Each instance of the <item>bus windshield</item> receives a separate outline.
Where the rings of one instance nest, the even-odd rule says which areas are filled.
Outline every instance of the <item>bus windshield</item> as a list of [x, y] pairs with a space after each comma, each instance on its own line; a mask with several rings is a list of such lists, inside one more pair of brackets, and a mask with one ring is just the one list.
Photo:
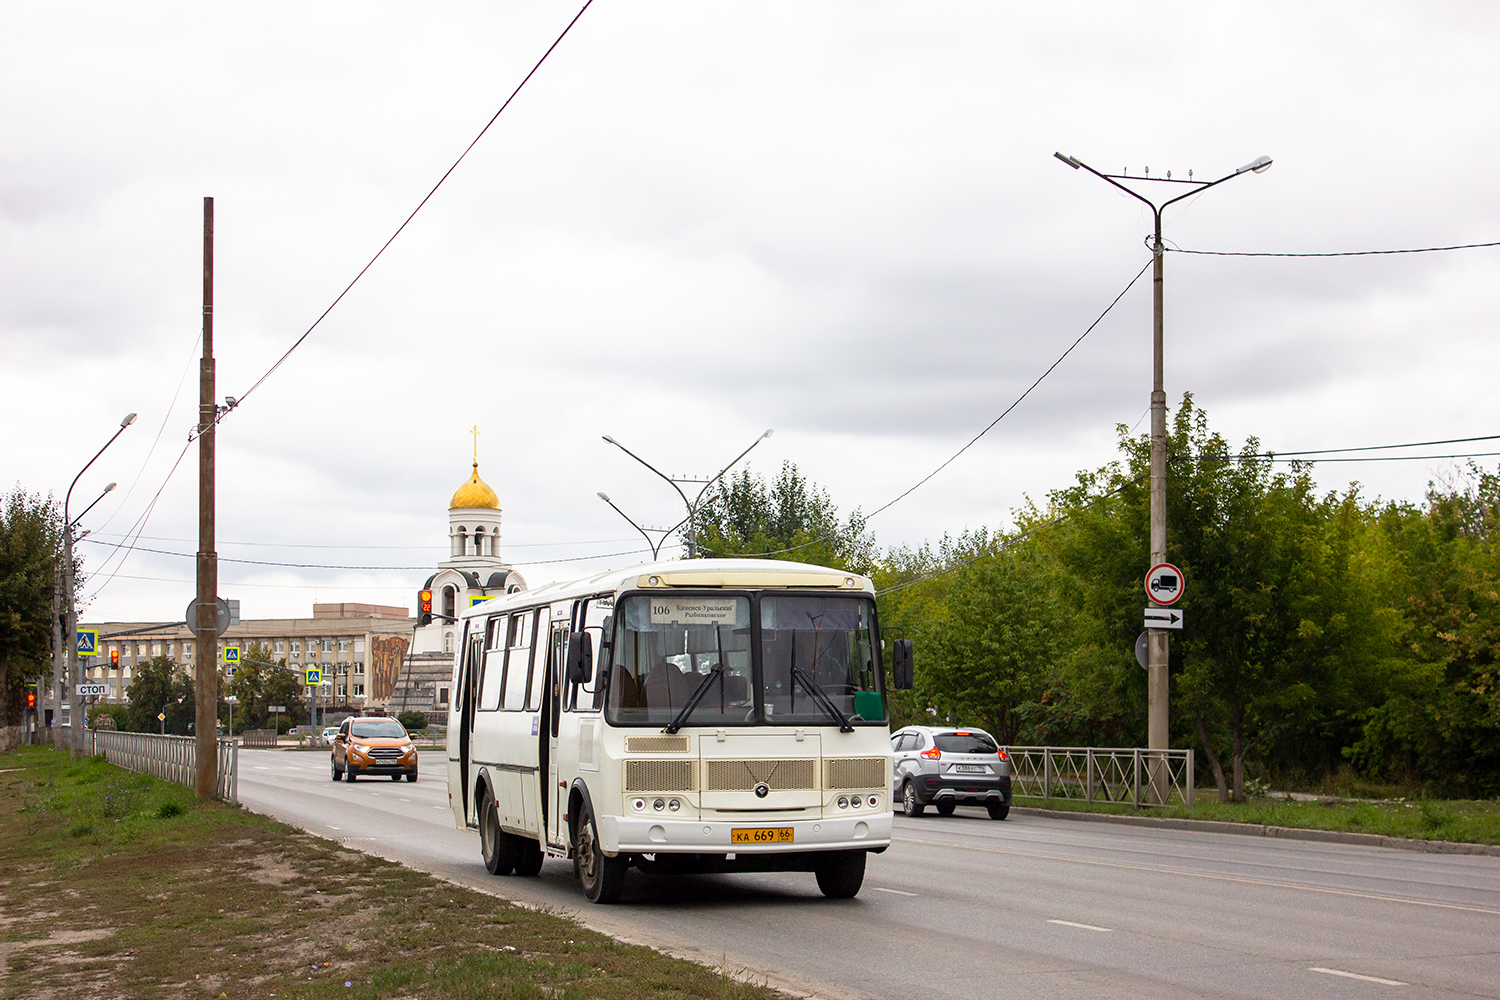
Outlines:
[[607, 706], [611, 723], [660, 726], [837, 725], [886, 720], [873, 629], [873, 604], [867, 599], [849, 595], [770, 594], [759, 597], [757, 619], [752, 621], [752, 597], [733, 595], [673, 595], [627, 597], [617, 615]]

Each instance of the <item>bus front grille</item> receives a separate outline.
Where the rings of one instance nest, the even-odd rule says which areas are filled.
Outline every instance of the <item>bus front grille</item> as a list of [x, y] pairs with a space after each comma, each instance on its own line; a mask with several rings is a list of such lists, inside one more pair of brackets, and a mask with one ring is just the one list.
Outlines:
[[696, 790], [696, 771], [695, 762], [691, 760], [629, 760], [625, 761], [624, 789], [627, 793], [640, 792], [687, 792]]
[[825, 790], [880, 789], [887, 788], [886, 757], [866, 758], [826, 758], [824, 762], [825, 769], [824, 786]]
[[626, 753], [651, 753], [686, 752], [690, 749], [689, 738], [683, 735], [661, 735], [657, 736], [626, 736], [625, 745]]
[[750, 791], [763, 781], [773, 790], [812, 790], [816, 788], [816, 761], [812, 759], [704, 759], [705, 772], [704, 783], [705, 791]]

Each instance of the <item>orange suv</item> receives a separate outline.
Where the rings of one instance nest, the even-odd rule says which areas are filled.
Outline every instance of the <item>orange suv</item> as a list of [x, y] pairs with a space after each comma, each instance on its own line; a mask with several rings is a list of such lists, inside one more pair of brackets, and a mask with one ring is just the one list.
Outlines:
[[337, 781], [341, 776], [351, 783], [360, 775], [388, 775], [395, 781], [404, 775], [409, 782], [416, 782], [418, 777], [418, 755], [410, 737], [400, 722], [389, 717], [354, 717], [344, 721], [333, 740], [331, 758], [331, 779]]

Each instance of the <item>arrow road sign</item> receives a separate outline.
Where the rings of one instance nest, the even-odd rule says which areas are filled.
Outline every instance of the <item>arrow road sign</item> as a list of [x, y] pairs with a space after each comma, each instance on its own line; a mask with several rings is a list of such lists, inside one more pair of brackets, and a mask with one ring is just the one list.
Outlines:
[[1183, 614], [1181, 610], [1166, 608], [1145, 608], [1144, 613], [1144, 628], [1151, 629], [1183, 629]]

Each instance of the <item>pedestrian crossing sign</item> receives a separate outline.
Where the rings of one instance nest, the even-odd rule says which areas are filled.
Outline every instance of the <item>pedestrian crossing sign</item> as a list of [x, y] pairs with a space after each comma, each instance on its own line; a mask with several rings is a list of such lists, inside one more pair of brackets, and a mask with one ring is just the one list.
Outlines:
[[79, 629], [76, 633], [77, 652], [79, 656], [98, 656], [98, 631], [94, 629]]
[[240, 661], [241, 647], [234, 645], [225, 646], [224, 653], [224, 662], [227, 664], [238, 664]]
[[322, 679], [321, 676], [322, 672], [320, 667], [307, 667], [305, 671], [305, 682], [307, 686], [316, 686], [320, 684]]

